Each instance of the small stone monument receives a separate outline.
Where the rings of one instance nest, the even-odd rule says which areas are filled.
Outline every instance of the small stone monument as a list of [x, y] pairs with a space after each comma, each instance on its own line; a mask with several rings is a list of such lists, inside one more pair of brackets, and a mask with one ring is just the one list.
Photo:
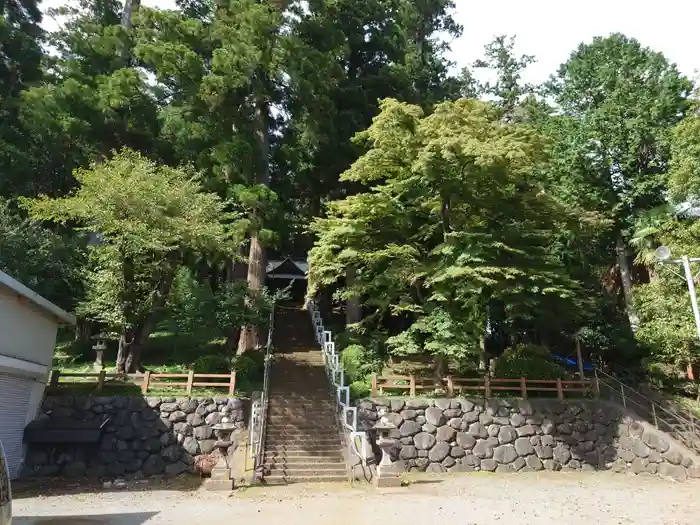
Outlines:
[[390, 451], [395, 444], [395, 439], [390, 437], [392, 431], [396, 429], [395, 425], [389, 421], [385, 414], [385, 410], [380, 410], [380, 418], [374, 427], [377, 432], [377, 444], [382, 452], [382, 457], [377, 469], [377, 475], [375, 483], [377, 488], [401, 487], [401, 481], [395, 467], [392, 463], [390, 456]]
[[107, 335], [103, 332], [101, 332], [91, 337], [94, 342], [92, 348], [95, 352], [95, 360], [93, 364], [93, 370], [102, 370], [104, 367], [104, 352], [106, 349], [106, 343]]
[[228, 417], [224, 417], [221, 422], [212, 427], [215, 433], [217, 440], [214, 446], [218, 453], [219, 457], [216, 464], [211, 471], [211, 478], [205, 483], [206, 489], [214, 491], [230, 491], [234, 489], [234, 484], [231, 474], [231, 468], [229, 462], [229, 455], [228, 451], [232, 444], [231, 435], [235, 429], [235, 424], [230, 422]]

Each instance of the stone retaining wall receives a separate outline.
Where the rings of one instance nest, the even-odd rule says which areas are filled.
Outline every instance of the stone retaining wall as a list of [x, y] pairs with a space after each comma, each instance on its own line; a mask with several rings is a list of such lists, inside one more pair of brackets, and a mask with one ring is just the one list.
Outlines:
[[98, 424], [109, 418], [100, 442], [95, 446], [57, 446], [31, 445], [25, 457], [24, 477], [40, 477], [51, 476], [112, 478], [124, 476], [145, 477], [162, 474], [172, 476], [193, 471], [194, 457], [212, 452], [216, 440], [212, 427], [226, 417], [243, 432], [247, 422], [247, 402], [238, 398], [190, 399], [115, 396], [111, 397], [47, 397], [42, 404], [37, 420], [47, 420], [51, 425], [73, 424], [90, 421]]
[[371, 428], [383, 412], [397, 428], [392, 435], [398, 440], [392, 457], [401, 471], [456, 472], [483, 471], [508, 472], [550, 470], [598, 470], [611, 469], [617, 472], [626, 472], [656, 474], [680, 480], [700, 477], [700, 458], [644, 422], [637, 419], [616, 406], [602, 402], [586, 401], [565, 403], [551, 400], [521, 400], [411, 399], [390, 398], [359, 401], [358, 422], [365, 429]]

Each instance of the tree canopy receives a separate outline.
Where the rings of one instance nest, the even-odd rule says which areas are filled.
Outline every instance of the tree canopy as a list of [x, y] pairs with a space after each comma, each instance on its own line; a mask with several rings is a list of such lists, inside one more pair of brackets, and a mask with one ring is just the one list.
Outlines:
[[142, 348], [157, 324], [167, 318], [184, 333], [197, 323], [224, 335], [226, 352], [242, 354], [264, 343], [259, 334], [271, 296], [266, 279], [267, 258], [309, 257], [311, 296], [346, 314], [348, 357], [360, 376], [389, 355], [428, 355], [439, 370], [456, 362], [466, 369], [508, 350], [501, 369], [513, 370], [532, 357], [569, 352], [577, 338], [589, 359], [640, 369], [652, 362], [675, 370], [697, 359], [697, 348], [679, 283], [670, 284], [671, 275], [651, 257], [660, 242], [694, 256], [700, 188], [700, 123], [692, 84], [664, 55], [623, 34], [602, 35], [579, 45], [548, 81], [538, 85], [523, 80], [536, 57], [520, 53], [516, 38], [501, 34], [485, 47], [484, 56], [459, 72], [447, 57], [451, 41], [464, 31], [454, 19], [455, 1], [446, 0], [215, 0], [180, 0], [174, 9], [147, 7], [134, 0], [74, 0], [47, 11], [58, 27], [47, 33], [40, 29], [42, 14], [34, 1], [0, 3], [0, 266], [80, 317], [83, 336], [102, 328], [120, 334], [119, 370], [138, 370]]

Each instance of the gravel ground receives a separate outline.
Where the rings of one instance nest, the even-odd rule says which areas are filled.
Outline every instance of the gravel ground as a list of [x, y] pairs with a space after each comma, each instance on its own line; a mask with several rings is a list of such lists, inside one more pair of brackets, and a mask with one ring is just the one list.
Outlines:
[[99, 490], [93, 493], [74, 486], [65, 494], [40, 496], [27, 492], [15, 494], [13, 525], [130, 525], [248, 523], [250, 519], [271, 525], [334, 525], [430, 523], [430, 519], [439, 518], [441, 523], [458, 523], [463, 525], [502, 524], [621, 525], [697, 525], [700, 521], [700, 482], [676, 483], [659, 479], [600, 473], [539, 473], [535, 474], [499, 475], [474, 474], [414, 478], [410, 486], [378, 492], [366, 486], [357, 488], [341, 485], [297, 485], [286, 487], [258, 487], [240, 490], [229, 496], [186, 487], [174, 491], [163, 485], [140, 485], [117, 491]]

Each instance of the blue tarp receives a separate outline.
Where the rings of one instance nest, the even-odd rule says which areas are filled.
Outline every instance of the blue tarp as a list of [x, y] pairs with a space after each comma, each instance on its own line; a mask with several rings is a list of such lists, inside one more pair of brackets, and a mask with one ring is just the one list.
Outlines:
[[[566, 358], [562, 356], [552, 354], [552, 358], [553, 357], [558, 360], [566, 363], [573, 366], [578, 366], [578, 365], [577, 361], [571, 358]], [[592, 371], [594, 370], [594, 366], [592, 364], [583, 362], [583, 367], [584, 371]]]

